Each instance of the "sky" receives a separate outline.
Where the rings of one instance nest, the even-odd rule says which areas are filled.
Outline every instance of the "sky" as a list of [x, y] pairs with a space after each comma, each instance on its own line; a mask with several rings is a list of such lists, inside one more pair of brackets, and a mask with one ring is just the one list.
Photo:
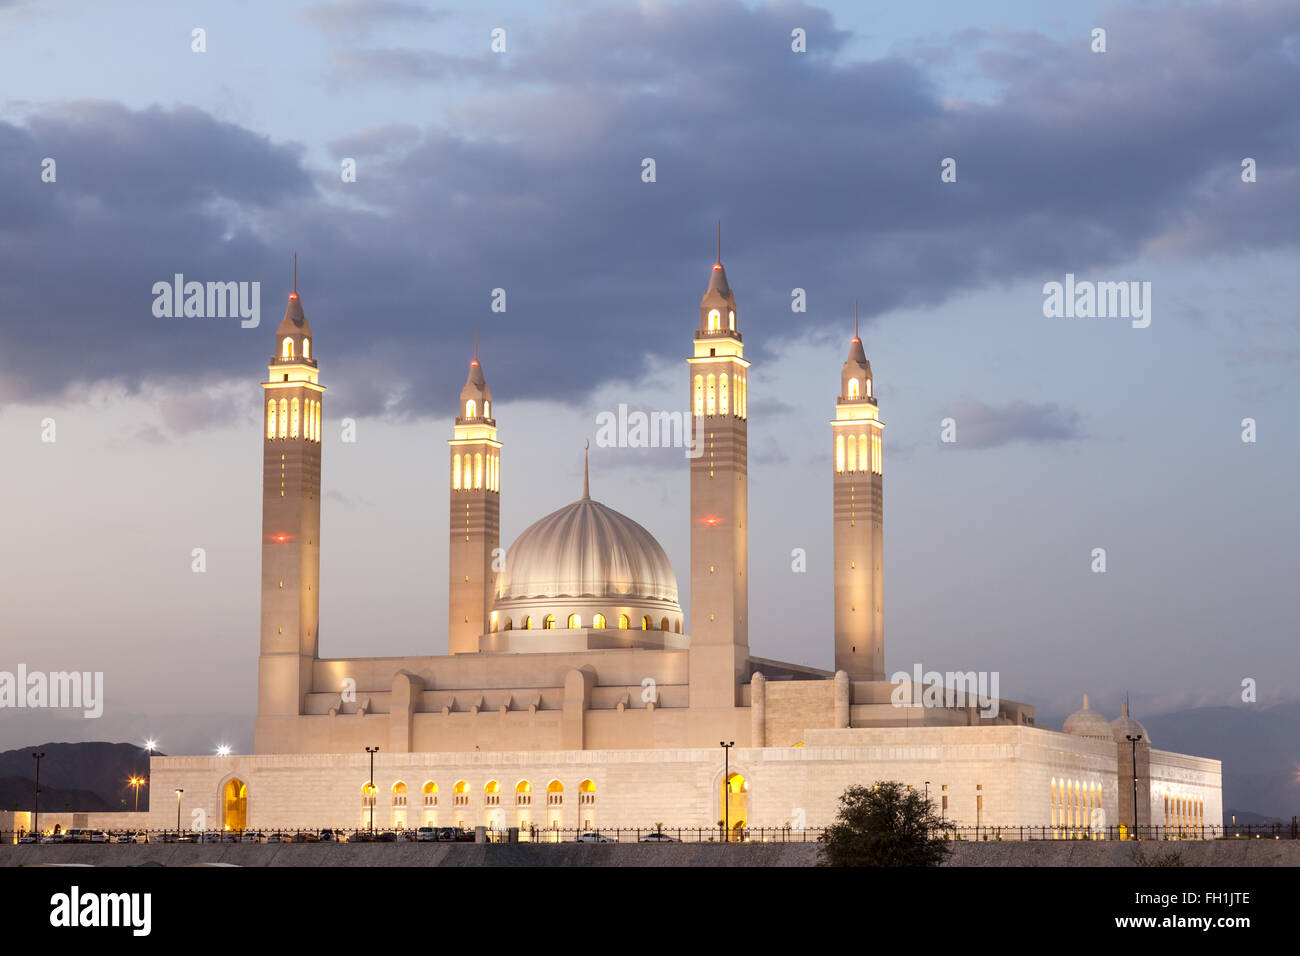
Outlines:
[[[321, 654], [331, 657], [446, 652], [447, 439], [476, 333], [501, 435], [503, 543], [580, 494], [583, 445], [606, 410], [686, 410], [687, 363], [722, 220], [722, 251], [750, 361], [750, 643], [755, 656], [832, 666], [830, 425], [857, 301], [884, 429], [886, 670], [998, 670], [1002, 696], [1068, 714], [1085, 691], [1110, 716], [1128, 694], [1136, 714], [1242, 702], [1242, 681], [1255, 681], [1259, 704], [1297, 698], [1298, 546], [1300, 304], [1300, 8], [1289, 2], [765, 4], [724, 1], [448, 4], [394, 2], [86, 4], [0, 0], [0, 669], [103, 671], [105, 714], [94, 721], [56, 711], [0, 711], [0, 748], [50, 739], [158, 739], [168, 753], [251, 746], [259, 615], [261, 387], [298, 254], [298, 281], [325, 392]], [[689, 608], [688, 477], [680, 449], [592, 448], [591, 495], [645, 525], [664, 545]], [[186, 279], [261, 283], [261, 319], [156, 317], [153, 285]], [[1150, 283], [1150, 321], [1045, 316], [1044, 285], [1078, 280]]]

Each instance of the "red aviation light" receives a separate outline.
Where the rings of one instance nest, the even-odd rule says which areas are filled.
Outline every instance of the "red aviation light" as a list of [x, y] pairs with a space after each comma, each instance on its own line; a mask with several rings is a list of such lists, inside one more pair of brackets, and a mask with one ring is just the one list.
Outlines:
[[720, 263], [713, 265], [713, 270], [716, 271], [721, 269], [722, 267]]
[[291, 536], [282, 533], [269, 536], [271, 540], [277, 543], [284, 543], [290, 540]]
[[701, 520], [703, 523], [711, 527], [717, 526], [722, 520], [716, 516], [707, 516]]
[[297, 299], [298, 295], [295, 293], [291, 293], [289, 297], [292, 300]]

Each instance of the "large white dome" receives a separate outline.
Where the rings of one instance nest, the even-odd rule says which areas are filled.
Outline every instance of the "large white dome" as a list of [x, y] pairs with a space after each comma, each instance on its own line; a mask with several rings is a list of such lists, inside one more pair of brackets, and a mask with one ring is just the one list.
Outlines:
[[504, 569], [497, 579], [496, 601], [547, 598], [608, 598], [622, 604], [661, 602], [678, 605], [677, 579], [663, 548], [645, 528], [630, 518], [598, 502], [585, 497], [542, 518], [522, 532], [507, 554]]

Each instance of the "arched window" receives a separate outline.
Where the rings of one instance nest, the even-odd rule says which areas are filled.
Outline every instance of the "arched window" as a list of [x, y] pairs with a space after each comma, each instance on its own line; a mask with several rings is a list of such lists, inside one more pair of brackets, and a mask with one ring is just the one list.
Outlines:
[[701, 375], [696, 375], [694, 379], [694, 414], [701, 417], [704, 413], [703, 378]]
[[482, 453], [476, 453], [474, 457], [474, 488], [479, 489], [483, 488]]
[[453, 455], [452, 474], [452, 484], [453, 490], [459, 490], [461, 487], [461, 456], [457, 453]]
[[510, 617], [506, 617], [501, 630], [508, 631], [512, 630], [512, 620]]
[[570, 629], [577, 629], [582, 627], [581, 616], [575, 613], [569, 615], [567, 622], [567, 627]]
[[461, 780], [454, 785], [453, 792], [453, 805], [459, 807], [468, 806], [469, 800], [469, 786], [467, 781]]
[[377, 788], [373, 784], [369, 782], [362, 787], [362, 795], [363, 799], [362, 804], [363, 809], [367, 809], [373, 807], [375, 803], [375, 796], [377, 792]]
[[314, 428], [317, 440], [319, 440], [320, 434], [321, 413], [320, 404], [319, 402], [315, 402], [314, 415]]
[[735, 314], [734, 310], [729, 310], [729, 327], [731, 331], [735, 331], [736, 326], [735, 323]]
[[872, 397], [872, 380], [868, 377], [865, 381], [865, 392], [867, 397]]
[[724, 373], [720, 375], [719, 384], [719, 414], [723, 416], [727, 416], [729, 412], [729, 400], [728, 375]]
[[465, 454], [463, 465], [462, 487], [467, 490], [472, 487], [472, 460], [470, 454]]
[[739, 399], [739, 414], [741, 418], [747, 418], [747, 376], [741, 379], [741, 385]]
[[310, 359], [311, 357], [310, 339], [304, 337], [303, 344], [303, 359]]
[[555, 629], [555, 619], [554, 615], [549, 614], [545, 616], [543, 623], [543, 629]]
[[491, 418], [490, 407], [490, 400], [485, 399], [484, 403], [483, 418]]
[[295, 397], [291, 400], [290, 411], [290, 438], [297, 438], [299, 431], [299, 422], [300, 414], [299, 399]]
[[845, 444], [843, 435], [837, 435], [835, 444], [836, 462], [836, 472], [841, 473], [845, 471]]
[[269, 439], [274, 439], [276, 430], [276, 401], [272, 399], [268, 401], [267, 412], [267, 433], [266, 437]]
[[423, 803], [424, 807], [437, 807], [439, 789], [435, 782], [429, 781], [422, 787]]
[[847, 462], [846, 467], [847, 471], [852, 472], [857, 470], [857, 443], [855, 436], [849, 435], [847, 441]]
[[278, 419], [278, 437], [283, 439], [287, 436], [288, 414], [288, 404], [287, 400], [283, 398], [279, 400]]
[[530, 782], [523, 780], [518, 783], [515, 789], [516, 797], [515, 801], [517, 806], [531, 806], [531, 786]]
[[391, 791], [392, 797], [392, 807], [405, 807], [407, 804], [407, 796], [408, 790], [407, 786], [404, 782], [398, 781], [393, 786]]
[[682, 634], [682, 624], [681, 619], [676, 619], [674, 628], [675, 633]]
[[662, 617], [660, 624], [660, 630], [667, 632], [669, 629], [669, 619], [666, 617]]
[[294, 347], [292, 338], [286, 337], [282, 343], [282, 358], [286, 359], [290, 359], [294, 357]]
[[500, 806], [500, 783], [494, 780], [490, 780], [484, 787], [484, 804], [488, 807]]
[[496, 632], [498, 629], [498, 613], [494, 610], [490, 615], [490, 626], [489, 628], [490, 632]]
[[606, 626], [606, 619], [604, 615], [600, 613], [596, 613], [593, 618], [593, 627], [597, 629], [604, 629]]
[[579, 787], [579, 799], [580, 805], [587, 806], [595, 803], [596, 789], [594, 782], [588, 779], [582, 781]]
[[563, 784], [557, 780], [552, 780], [547, 787], [547, 800], [548, 806], [562, 806], [564, 789]]
[[717, 309], [713, 309], [708, 314], [707, 325], [708, 331], [712, 332], [720, 330], [720, 314]]
[[629, 629], [630, 625], [629, 617], [624, 614], [620, 614], [619, 618], [618, 627], [624, 630]]
[[476, 406], [475, 400], [467, 400], [465, 416], [467, 418], [475, 418]]
[[530, 616], [524, 616], [521, 623], [521, 628], [526, 630], [531, 629], [532, 620]]
[[707, 382], [706, 411], [707, 415], [712, 416], [716, 414], [716, 383], [714, 374], [707, 375]]
[[650, 616], [643, 616], [642, 621], [642, 630], [648, 630], [652, 629], [652, 622]]
[[852, 399], [857, 399], [860, 395], [860, 388], [858, 379], [856, 377], [849, 380], [847, 398]]
[[304, 438], [308, 440], [314, 440], [314, 401], [309, 399], [304, 399], [302, 407], [303, 415], [302, 433]]

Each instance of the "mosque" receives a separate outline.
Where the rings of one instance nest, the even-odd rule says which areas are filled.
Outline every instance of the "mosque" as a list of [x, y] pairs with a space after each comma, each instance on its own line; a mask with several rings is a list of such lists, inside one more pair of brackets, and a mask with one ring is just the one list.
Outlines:
[[719, 255], [710, 271], [686, 365], [689, 405], [702, 446], [690, 460], [690, 617], [681, 608], [677, 575], [661, 545], [639, 523], [592, 498], [585, 473], [582, 497], [533, 523], [502, 553], [499, 530], [503, 476], [510, 472], [485, 371], [476, 354], [459, 397], [448, 449], [449, 567], [446, 653], [422, 657], [323, 658], [318, 654], [323, 395], [314, 337], [295, 285], [277, 333], [264, 393], [261, 634], [254, 753], [152, 758], [151, 790], [178, 797], [153, 801], [150, 826], [173, 827], [178, 811], [209, 828], [480, 826], [542, 832], [617, 827], [732, 827], [817, 827], [832, 823], [840, 794], [850, 785], [891, 778], [929, 792], [937, 812], [957, 825], [1049, 827], [1061, 837], [1086, 835], [1094, 823], [1133, 823], [1135, 775], [1137, 823], [1191, 828], [1222, 822], [1220, 761], [1157, 750], [1144, 728], [1126, 712], [1111, 722], [1085, 704], [1059, 731], [1037, 726], [1033, 707], [1002, 699], [985, 706], [886, 679], [883, 621], [883, 431], [872, 368], [857, 334], [850, 341], [830, 425], [834, 596], [833, 671], [765, 658], [751, 651], [748, 606], [748, 380], [738, 305]]

